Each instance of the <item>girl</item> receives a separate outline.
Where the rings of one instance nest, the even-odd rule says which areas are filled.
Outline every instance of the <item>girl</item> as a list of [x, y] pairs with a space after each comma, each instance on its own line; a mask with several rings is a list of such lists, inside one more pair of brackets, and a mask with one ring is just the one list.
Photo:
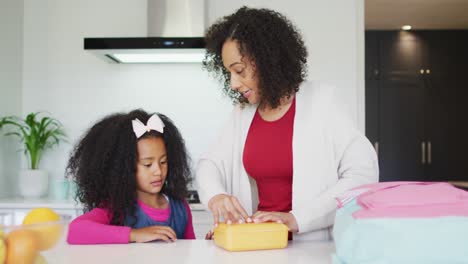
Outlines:
[[178, 130], [169, 118], [161, 114], [150, 115], [142, 110], [135, 110], [127, 114], [114, 114], [106, 117], [93, 126], [76, 146], [71, 155], [66, 171], [73, 176], [78, 185], [77, 198], [85, 206], [85, 214], [77, 218], [70, 224], [67, 241], [71, 244], [93, 244], [143, 242], [158, 240], [171, 241], [178, 239], [195, 239], [190, 209], [184, 198], [187, 191], [187, 184], [190, 179], [189, 158], [182, 138]]

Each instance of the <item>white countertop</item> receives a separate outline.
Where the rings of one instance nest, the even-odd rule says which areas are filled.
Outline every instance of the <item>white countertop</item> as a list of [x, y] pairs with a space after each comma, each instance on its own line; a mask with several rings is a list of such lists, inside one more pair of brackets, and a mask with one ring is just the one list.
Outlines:
[[240, 264], [255, 263], [259, 264], [300, 263], [305, 263], [309, 264], [313, 263], [322, 264], [332, 263], [332, 255], [335, 249], [333, 242], [319, 242], [291, 241], [286, 249], [237, 252], [229, 252], [217, 247], [213, 241], [205, 240], [179, 240], [173, 243], [158, 242], [154, 243], [137, 243], [122, 245], [70, 245], [63, 243], [48, 251], [42, 252], [42, 254], [46, 259], [49, 264], [60, 264], [65, 263], [69, 264], [114, 263], [118, 264], [129, 263], [169, 263], [173, 264], [184, 263], [201, 263], [205, 264], [214, 263], [225, 263]]
[[[18, 197], [12, 198], [0, 198], [0, 209], [27, 209], [39, 207], [48, 207], [54, 209], [83, 209], [82, 204], [78, 203], [73, 200], [57, 200], [46, 198], [27, 199]], [[189, 204], [191, 209], [196, 211], [205, 210], [204, 206], [201, 204]]]

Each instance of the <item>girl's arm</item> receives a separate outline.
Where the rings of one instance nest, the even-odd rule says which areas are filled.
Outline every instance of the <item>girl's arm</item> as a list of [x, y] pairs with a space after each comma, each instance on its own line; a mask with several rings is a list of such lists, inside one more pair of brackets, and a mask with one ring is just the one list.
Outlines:
[[95, 208], [89, 212], [78, 217], [71, 222], [69, 226], [67, 241], [70, 244], [124, 244], [129, 242], [131, 227], [110, 225], [110, 216], [107, 210], [100, 208]]
[[184, 239], [196, 239], [194, 232], [192, 217], [191, 210], [188, 203], [185, 200], [184, 203], [187, 212], [188, 218], [188, 219], [184, 235]]

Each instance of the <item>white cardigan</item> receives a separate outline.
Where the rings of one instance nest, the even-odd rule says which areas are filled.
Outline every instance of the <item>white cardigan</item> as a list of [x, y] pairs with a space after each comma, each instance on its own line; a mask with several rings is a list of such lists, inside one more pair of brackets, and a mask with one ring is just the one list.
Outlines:
[[[296, 95], [296, 108], [293, 135], [293, 180], [292, 213], [295, 217], [299, 228], [299, 233], [294, 235], [294, 239], [319, 240], [327, 240], [331, 238], [329, 229], [333, 224], [336, 206], [335, 197], [353, 187], [378, 181], [378, 164], [376, 154], [371, 144], [339, 110], [333, 102], [333, 88], [319, 82], [308, 82], [302, 84], [299, 91]], [[243, 165], [242, 159], [244, 147], [248, 131], [257, 107], [253, 105], [248, 105], [243, 108], [237, 106], [234, 110], [230, 119], [222, 131], [219, 138], [199, 160], [196, 172], [196, 182], [201, 201], [205, 206], [213, 196], [222, 193], [226, 193], [237, 197], [246, 210], [250, 214], [256, 211], [258, 199], [255, 183], [247, 174]]]

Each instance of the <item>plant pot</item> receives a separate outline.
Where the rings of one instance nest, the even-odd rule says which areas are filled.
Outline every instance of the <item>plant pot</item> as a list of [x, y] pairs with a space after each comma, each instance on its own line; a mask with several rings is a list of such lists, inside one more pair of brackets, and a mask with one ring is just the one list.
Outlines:
[[19, 192], [22, 197], [27, 198], [36, 198], [47, 195], [48, 189], [48, 175], [46, 171], [42, 170], [21, 170], [19, 174], [18, 184], [19, 188]]

